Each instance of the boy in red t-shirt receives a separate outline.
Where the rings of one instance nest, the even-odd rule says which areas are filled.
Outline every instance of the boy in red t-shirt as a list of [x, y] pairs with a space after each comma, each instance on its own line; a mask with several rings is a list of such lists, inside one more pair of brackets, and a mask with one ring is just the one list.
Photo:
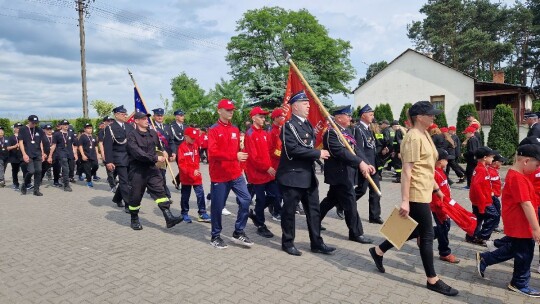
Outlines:
[[438, 190], [434, 191], [430, 206], [436, 226], [434, 228], [435, 237], [438, 241], [439, 259], [451, 263], [459, 263], [460, 261], [456, 256], [451, 253], [451, 249], [449, 247], [449, 242], [448, 233], [450, 229], [450, 218], [443, 210], [443, 197], [451, 198], [450, 189], [447, 177], [444, 170], [448, 164], [448, 159], [454, 159], [455, 157], [448, 154], [446, 150], [438, 148], [438, 160], [435, 165], [435, 181], [438, 187]]
[[207, 153], [208, 145], [208, 140], [207, 129], [205, 128], [201, 128], [201, 131], [200, 136], [198, 141], [199, 145], [199, 149], [201, 162], [206, 163], [208, 163]]
[[493, 231], [497, 224], [497, 221], [500, 216], [493, 204], [493, 194], [489, 172], [487, 166], [491, 164], [494, 157], [497, 153], [488, 147], [481, 147], [476, 150], [475, 155], [477, 160], [477, 164], [472, 176], [469, 195], [472, 205], [472, 210], [477, 218], [477, 226], [473, 236], [466, 234], [465, 240], [470, 243], [481, 245], [485, 246], [486, 242], [490, 238]]
[[197, 197], [198, 213], [198, 222], [210, 222], [211, 218], [207, 213], [205, 204], [204, 191], [202, 184], [202, 176], [200, 170], [200, 159], [197, 141], [199, 138], [199, 131], [194, 128], [190, 127], [185, 130], [184, 135], [185, 140], [179, 145], [177, 153], [177, 160], [181, 185], [181, 213], [183, 217], [183, 221], [190, 224], [192, 221], [188, 213], [189, 211], [189, 201], [191, 193], [191, 189], [192, 187]]
[[504, 231], [510, 241], [494, 251], [488, 251], [483, 253], [477, 252], [476, 258], [477, 271], [482, 278], [488, 266], [503, 262], [513, 258], [514, 262], [513, 276], [508, 288], [513, 291], [532, 297], [540, 297], [540, 292], [529, 287], [530, 275], [530, 268], [534, 253], [535, 242], [540, 243], [540, 227], [538, 220], [537, 208], [534, 187], [527, 175], [533, 173], [540, 165], [540, 146], [528, 144], [518, 147], [514, 164], [508, 172], [505, 181], [505, 186], [502, 193], [502, 217], [504, 225]]

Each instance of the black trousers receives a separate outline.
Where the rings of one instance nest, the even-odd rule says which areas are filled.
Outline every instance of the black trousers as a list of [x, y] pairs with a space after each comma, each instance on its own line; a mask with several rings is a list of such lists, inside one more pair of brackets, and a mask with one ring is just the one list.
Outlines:
[[53, 165], [48, 162], [49, 161], [46, 161], [42, 162], [42, 175], [41, 173], [42, 180], [44, 178], [47, 172], [52, 166]]
[[138, 213], [143, 196], [146, 190], [148, 191], [158, 205], [160, 209], [169, 209], [170, 205], [170, 201], [166, 194], [163, 185], [163, 180], [161, 170], [154, 165], [151, 167], [130, 166], [129, 171], [130, 189], [128, 202], [130, 213], [134, 214]]
[[[17, 187], [17, 189], [20, 185], [19, 184], [18, 174], [21, 169], [21, 163], [17, 162], [15, 163], [11, 163], [12, 175], [12, 181], [13, 185]], [[24, 170], [23, 173], [23, 177], [25, 173], [25, 171]]]
[[476, 168], [477, 162], [476, 160], [468, 160], [467, 162], [465, 174], [466, 174], [467, 183], [467, 187], [470, 187], [471, 182], [473, 173], [474, 173], [474, 169]]
[[83, 172], [86, 173], [85, 170], [84, 165], [84, 161], [83, 163], [82, 158], [79, 154], [79, 157], [77, 161], [75, 162], [76, 166], [76, 170], [75, 174], [78, 176], [81, 176]]
[[[419, 237], [420, 241], [420, 245], [419, 246], [422, 263], [427, 277], [431, 278], [436, 276], [433, 259], [433, 247], [434, 233], [432, 221], [432, 214], [429, 203], [424, 203], [410, 202], [410, 210], [409, 215], [419, 223], [408, 239], [409, 240]], [[378, 246], [384, 253], [394, 246], [389, 241], [385, 240]]]
[[86, 176], [86, 180], [87, 182], [91, 182], [92, 181], [92, 177], [95, 176], [99, 166], [97, 160], [92, 160], [88, 159], [87, 161], [83, 161], [80, 166], [81, 166]]
[[450, 171], [451, 168], [459, 178], [461, 178], [465, 176], [465, 171], [459, 164], [455, 159], [451, 159], [453, 160], [448, 160], [448, 164], [446, 168], [446, 174], [448, 178]]
[[167, 188], [166, 178], [167, 170], [165, 169], [160, 169], [161, 175], [162, 173], [163, 182], [163, 186], [165, 191], [168, 198], [171, 198], [171, 193], [168, 187]]
[[321, 221], [332, 208], [339, 204], [342, 208], [344, 212], [346, 224], [349, 230], [349, 237], [355, 238], [364, 234], [362, 223], [357, 210], [357, 203], [355, 197], [354, 187], [352, 183], [349, 185], [330, 185], [327, 197], [323, 199], [320, 205]]
[[64, 186], [64, 187], [69, 186], [69, 181], [70, 175], [69, 177], [70, 168], [70, 164], [71, 164], [75, 163], [73, 159], [65, 158], [61, 158], [56, 161], [60, 164], [60, 166], [62, 174], [62, 182]]
[[116, 186], [116, 182], [115, 181], [116, 175], [114, 170], [112, 171], [106, 169], [107, 175], [107, 181], [110, 187], [110, 188], [114, 188]]
[[54, 183], [58, 183], [59, 182], [60, 174], [62, 168], [61, 167], [60, 161], [58, 159], [54, 159], [52, 164], [53, 172], [53, 177]]
[[[369, 194], [369, 220], [376, 220], [380, 218], [381, 213], [380, 198], [378, 194], [374, 190], [367, 179], [359, 172], [358, 185], [355, 189], [356, 201], [357, 201], [364, 196], [368, 189], [370, 189]], [[377, 174], [375, 174], [370, 176], [380, 190], [380, 176]]]
[[309, 188], [301, 188], [285, 186], [280, 184], [280, 188], [283, 198], [283, 205], [281, 218], [282, 236], [282, 246], [288, 248], [294, 246], [295, 232], [295, 216], [296, 206], [298, 202], [302, 203], [305, 212], [311, 246], [313, 248], [317, 248], [323, 245], [323, 241], [320, 235], [320, 214], [318, 188], [316, 185]]
[[120, 166], [116, 166], [115, 168], [115, 172], [119, 178], [118, 189], [117, 189], [113, 198], [113, 202], [117, 203], [122, 201], [123, 200], [126, 205], [128, 207], [130, 195], [129, 197], [130, 189], [130, 183], [128, 175], [128, 167]]
[[27, 171], [24, 175], [24, 181], [26, 186], [30, 185], [32, 181], [32, 177], [34, 177], [34, 190], [39, 190], [40, 184], [41, 184], [42, 166], [42, 160], [41, 156], [37, 156], [39, 157], [30, 158], [30, 161], [27, 163], [23, 162], [22, 164], [23, 168], [27, 168], [23, 169], [23, 173], [26, 170]]

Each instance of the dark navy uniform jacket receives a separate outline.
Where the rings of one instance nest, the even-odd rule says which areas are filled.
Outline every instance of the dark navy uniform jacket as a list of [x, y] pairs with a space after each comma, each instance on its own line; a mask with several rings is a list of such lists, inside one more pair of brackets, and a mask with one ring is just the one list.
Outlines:
[[290, 187], [307, 188], [319, 186], [315, 173], [314, 161], [320, 158], [320, 151], [314, 148], [315, 141], [315, 137], [313, 129], [307, 119], [303, 122], [297, 116], [292, 115], [290, 120], [285, 123], [281, 132], [282, 148], [280, 162], [276, 175], [276, 179], [279, 184]]
[[103, 143], [105, 155], [105, 164], [112, 163], [116, 166], [121, 166], [125, 167], [129, 166], [129, 158], [127, 152], [127, 134], [134, 130], [133, 126], [125, 122], [122, 127], [117, 121], [115, 121], [105, 128], [103, 140]]

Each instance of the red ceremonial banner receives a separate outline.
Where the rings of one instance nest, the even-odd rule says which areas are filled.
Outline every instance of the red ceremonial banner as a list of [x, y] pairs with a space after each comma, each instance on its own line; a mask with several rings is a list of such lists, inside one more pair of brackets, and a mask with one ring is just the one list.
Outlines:
[[[290, 98], [295, 94], [301, 91], [305, 91], [310, 103], [310, 109], [309, 114], [307, 118], [313, 127], [315, 135], [315, 147], [318, 149], [322, 149], [322, 138], [324, 133], [328, 127], [328, 123], [325, 118], [314, 99], [308, 92], [298, 76], [294, 71], [292, 67], [290, 67], [288, 77], [287, 85], [284, 98], [284, 105], [288, 105]], [[290, 117], [291, 111], [287, 111], [287, 121]]]

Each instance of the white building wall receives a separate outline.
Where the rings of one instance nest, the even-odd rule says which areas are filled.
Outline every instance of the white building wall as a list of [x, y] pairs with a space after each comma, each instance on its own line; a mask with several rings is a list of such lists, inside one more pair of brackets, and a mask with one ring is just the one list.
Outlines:
[[474, 102], [474, 80], [467, 76], [413, 51], [409, 50], [393, 62], [385, 69], [354, 92], [354, 106], [359, 107], [368, 103], [373, 109], [377, 104], [390, 103], [395, 119], [398, 119], [404, 103], [412, 103], [422, 100], [430, 100], [430, 96], [445, 95], [445, 113], [449, 125], [456, 125], [458, 109], [461, 105]]

